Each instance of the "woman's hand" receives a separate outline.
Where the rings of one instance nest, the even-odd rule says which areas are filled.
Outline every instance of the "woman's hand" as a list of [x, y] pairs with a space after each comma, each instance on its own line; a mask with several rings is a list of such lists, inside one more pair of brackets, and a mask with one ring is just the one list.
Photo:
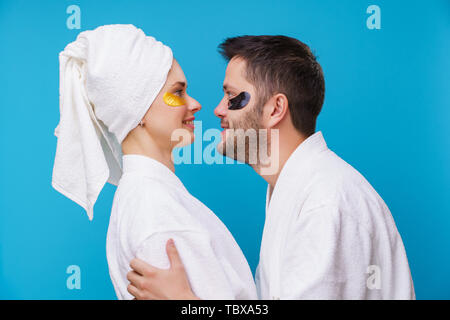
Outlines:
[[136, 258], [131, 261], [130, 265], [133, 270], [127, 274], [127, 278], [130, 282], [127, 288], [128, 292], [134, 296], [138, 300], [190, 300], [199, 299], [192, 291], [183, 265], [173, 240], [169, 239], [166, 245], [166, 249], [170, 264], [170, 269], [160, 269], [152, 266], [141, 260]]

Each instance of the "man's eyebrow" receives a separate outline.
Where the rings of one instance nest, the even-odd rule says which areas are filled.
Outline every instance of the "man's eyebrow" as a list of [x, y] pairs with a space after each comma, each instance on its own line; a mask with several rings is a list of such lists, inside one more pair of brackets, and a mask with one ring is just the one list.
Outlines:
[[186, 88], [187, 86], [186, 87], [186, 82], [182, 81], [178, 81], [174, 83], [174, 85], [173, 83], [171, 87], [175, 87], [176, 85], [180, 85], [181, 87]]
[[230, 90], [230, 89], [235, 91], [239, 91], [237, 89], [232, 86], [231, 86], [227, 84], [223, 84], [223, 90], [226, 91]]

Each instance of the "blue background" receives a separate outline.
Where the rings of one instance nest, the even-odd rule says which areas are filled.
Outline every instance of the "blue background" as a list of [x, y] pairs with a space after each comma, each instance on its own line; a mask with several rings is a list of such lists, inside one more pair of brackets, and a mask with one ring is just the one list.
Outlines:
[[[1, 1], [0, 6], [0, 238], [0, 299], [116, 299], [108, 272], [105, 249], [106, 234], [115, 187], [107, 184], [96, 205], [94, 221], [90, 223], [83, 209], [51, 188], [51, 179], [56, 143], [53, 132], [59, 120], [58, 87], [59, 83], [58, 54], [81, 31], [112, 23], [132, 23], [172, 48], [188, 79], [190, 94], [202, 103], [203, 108], [196, 118], [203, 120], [203, 128], [219, 128], [219, 121], [212, 113], [222, 96], [221, 87], [226, 64], [217, 52], [217, 45], [226, 37], [247, 34], [283, 34], [295, 37], [310, 45], [318, 56], [325, 73], [327, 90], [325, 103], [318, 125], [332, 149], [361, 172], [368, 179], [390, 207], [406, 247], [418, 299], [450, 299], [450, 168], [450, 144], [448, 124], [450, 117], [450, 0], [418, 1], [260, 1], [251, 2], [237, 1], [129, 1]], [[179, 165], [176, 171], [188, 189], [214, 211], [230, 229], [247, 257], [253, 271], [257, 265], [263, 225], [266, 183], [246, 165]], [[81, 7], [81, 30], [68, 30], [66, 9], [71, 3]], [[381, 30], [368, 30], [366, 8], [373, 3], [381, 8]], [[81, 290], [68, 290], [66, 268], [73, 264], [81, 267]], [[234, 192], [237, 186], [245, 193]]]

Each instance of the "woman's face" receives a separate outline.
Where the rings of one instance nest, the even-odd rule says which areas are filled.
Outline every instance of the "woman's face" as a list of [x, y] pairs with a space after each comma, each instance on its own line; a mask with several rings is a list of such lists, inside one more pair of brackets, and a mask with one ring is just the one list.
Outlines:
[[[174, 59], [171, 70], [169, 71], [166, 82], [144, 117], [143, 120], [145, 129], [158, 144], [162, 147], [178, 147], [192, 143], [194, 140], [194, 114], [201, 109], [201, 105], [194, 99], [189, 96], [186, 91], [187, 87], [187, 81], [183, 72], [178, 62]], [[180, 101], [177, 106], [171, 106], [164, 97], [166, 95]]]

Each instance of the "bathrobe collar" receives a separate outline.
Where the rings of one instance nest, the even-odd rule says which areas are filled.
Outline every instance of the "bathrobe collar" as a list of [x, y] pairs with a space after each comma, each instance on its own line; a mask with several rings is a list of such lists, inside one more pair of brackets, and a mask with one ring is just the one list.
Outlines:
[[181, 181], [170, 169], [160, 162], [147, 156], [134, 154], [123, 155], [123, 174], [137, 174], [140, 176], [158, 180], [166, 184], [168, 184], [174, 187], [185, 189], [183, 184]]
[[[300, 179], [298, 174], [291, 174], [294, 172], [300, 173], [305, 171], [309, 165], [316, 155], [324, 151], [328, 150], [328, 148], [321, 131], [319, 131], [310, 136], [299, 145], [290, 156], [286, 162], [280, 173], [272, 193], [272, 198], [274, 198], [283, 185], [299, 185], [307, 182]], [[270, 184], [267, 189], [266, 202], [266, 210], [267, 210], [271, 199], [270, 194], [271, 188]]]

